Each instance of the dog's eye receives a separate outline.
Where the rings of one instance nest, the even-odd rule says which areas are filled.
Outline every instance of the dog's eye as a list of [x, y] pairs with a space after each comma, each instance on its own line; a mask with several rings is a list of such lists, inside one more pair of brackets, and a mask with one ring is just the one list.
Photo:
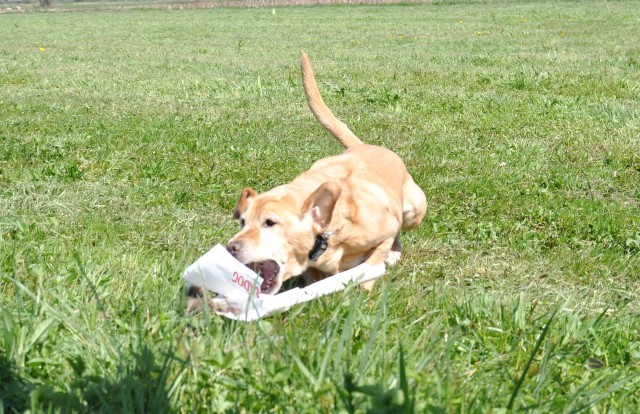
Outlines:
[[245, 221], [242, 217], [240, 220], [240, 226], [243, 227], [245, 226]]
[[266, 219], [264, 223], [265, 227], [273, 227], [276, 223], [276, 222], [270, 219]]

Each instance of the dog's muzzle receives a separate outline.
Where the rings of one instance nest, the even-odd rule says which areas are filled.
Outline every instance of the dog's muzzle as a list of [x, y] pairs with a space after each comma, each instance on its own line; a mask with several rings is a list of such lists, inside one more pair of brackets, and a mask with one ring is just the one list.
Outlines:
[[[258, 262], [242, 263], [256, 273], [264, 280], [260, 288], [262, 293], [270, 293], [277, 283], [277, 277], [280, 271], [280, 267], [276, 261], [272, 260], [267, 260]], [[238, 259], [239, 253], [242, 249], [243, 245], [242, 241], [236, 241], [227, 245], [227, 249], [234, 258]]]

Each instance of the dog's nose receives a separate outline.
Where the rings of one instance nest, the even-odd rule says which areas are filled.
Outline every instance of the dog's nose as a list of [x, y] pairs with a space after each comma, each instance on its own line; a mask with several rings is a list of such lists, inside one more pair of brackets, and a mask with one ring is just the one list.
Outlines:
[[242, 242], [240, 241], [236, 241], [234, 242], [230, 242], [227, 246], [227, 251], [233, 255], [235, 257], [241, 249], [242, 247]]

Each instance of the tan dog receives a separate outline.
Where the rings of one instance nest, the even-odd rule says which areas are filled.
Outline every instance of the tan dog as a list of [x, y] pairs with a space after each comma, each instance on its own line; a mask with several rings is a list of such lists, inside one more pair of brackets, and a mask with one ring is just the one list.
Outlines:
[[[316, 118], [346, 149], [342, 154], [317, 161], [312, 167], [289, 183], [259, 194], [250, 188], [243, 189], [234, 211], [234, 218], [239, 219], [242, 229], [229, 241], [227, 248], [231, 255], [263, 276], [262, 292], [275, 294], [285, 280], [304, 273], [312, 282], [351, 268], [365, 262], [372, 264], [386, 263], [392, 266], [400, 257], [402, 248], [399, 237], [400, 231], [414, 228], [420, 224], [426, 212], [427, 204], [423, 191], [417, 186], [400, 158], [390, 150], [381, 147], [363, 144], [346, 125], [336, 118], [323, 101], [307, 56], [303, 51], [301, 64], [304, 87], [310, 109]], [[374, 282], [368, 282], [362, 286], [370, 290]]]

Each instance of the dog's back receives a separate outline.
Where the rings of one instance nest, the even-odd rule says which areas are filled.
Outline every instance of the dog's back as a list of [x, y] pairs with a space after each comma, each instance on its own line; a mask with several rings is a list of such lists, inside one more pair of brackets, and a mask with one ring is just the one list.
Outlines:
[[[301, 62], [301, 69], [304, 88], [310, 110], [321, 125], [333, 135], [347, 149], [343, 154], [321, 160], [314, 165], [311, 170], [324, 168], [333, 165], [338, 166], [348, 164], [352, 164], [348, 175], [357, 174], [360, 182], [371, 182], [379, 184], [388, 189], [394, 189], [402, 204], [403, 218], [402, 229], [407, 230], [418, 226], [423, 219], [427, 206], [426, 198], [423, 191], [416, 185], [399, 156], [392, 151], [382, 147], [364, 144], [348, 127], [335, 116], [325, 103], [321, 95], [309, 60], [306, 54], [302, 51]], [[353, 164], [360, 164], [356, 168]]]

